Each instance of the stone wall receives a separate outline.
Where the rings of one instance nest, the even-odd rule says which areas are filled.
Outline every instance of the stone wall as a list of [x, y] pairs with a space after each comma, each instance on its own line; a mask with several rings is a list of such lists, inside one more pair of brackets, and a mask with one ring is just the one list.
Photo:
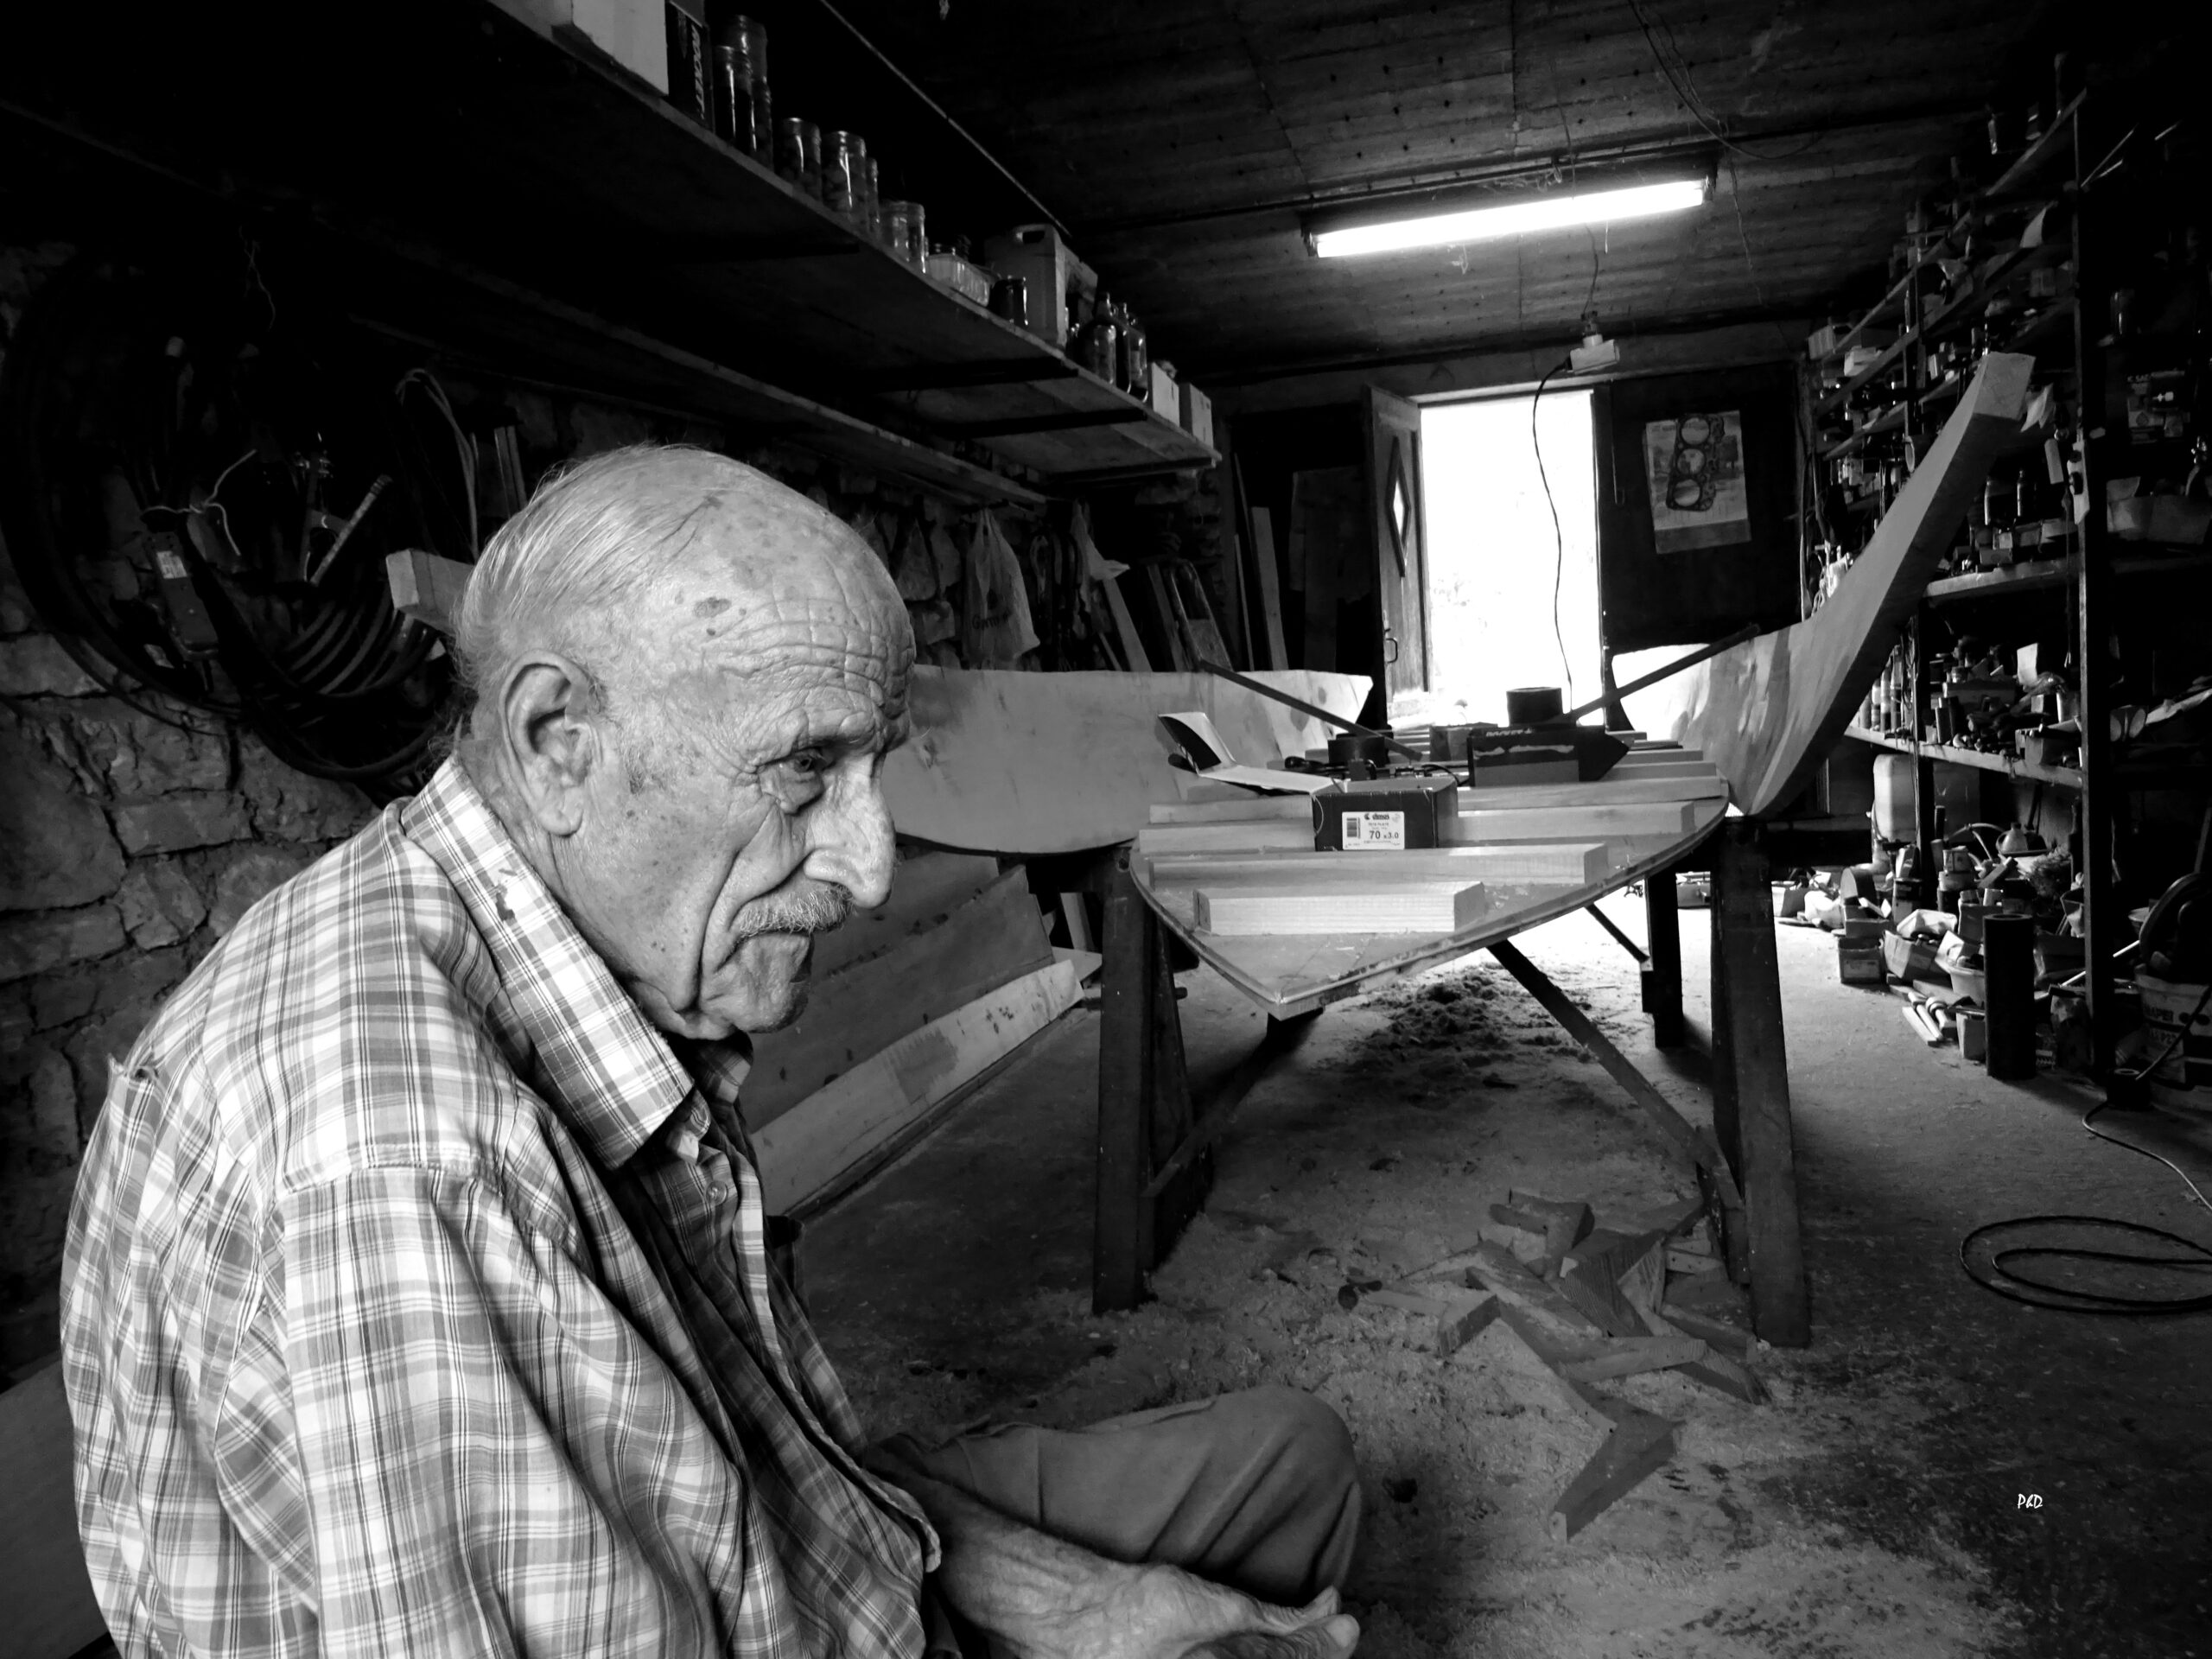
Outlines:
[[108, 1065], [128, 1050], [167, 994], [255, 900], [368, 819], [372, 805], [357, 789], [304, 776], [279, 763], [256, 738], [151, 696], [136, 707], [104, 694], [29, 613], [11, 570], [0, 569], [0, 1368], [51, 1347], [51, 1292], [79, 1152], [105, 1092]]
[[[231, 724], [148, 695], [127, 702], [102, 691], [33, 614], [0, 547], [0, 1373], [53, 1349], [59, 1262], [79, 1154], [105, 1093], [106, 1076], [173, 989], [255, 900], [365, 823], [375, 808], [359, 790], [307, 777], [279, 763], [257, 738]], [[737, 445], [720, 429], [454, 377], [444, 383], [457, 406], [496, 397], [519, 419], [526, 474], [629, 442], [686, 441], [739, 455], [806, 493], [860, 530], [899, 582], [925, 661], [944, 665], [1033, 666], [1001, 558], [987, 568], [978, 517], [901, 484], [779, 446]], [[29, 296], [72, 250], [0, 245], [0, 364]], [[1042, 521], [1003, 510], [995, 518], [1018, 561], [1031, 548]]]

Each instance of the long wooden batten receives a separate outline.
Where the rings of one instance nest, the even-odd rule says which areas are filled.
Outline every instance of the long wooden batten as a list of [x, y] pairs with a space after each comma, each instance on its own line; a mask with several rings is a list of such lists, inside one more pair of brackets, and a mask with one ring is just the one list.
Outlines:
[[1801, 791], [1822, 758], [1840, 741], [1944, 551], [1953, 544], [1975, 491], [2003, 446], [2018, 437], [2034, 358], [1993, 353], [1984, 359], [1952, 416], [1834, 594], [1813, 617], [1732, 648], [1635, 697], [1631, 714], [1648, 732], [1700, 748], [1715, 762], [1738, 808], [1751, 817], [1767, 815]]

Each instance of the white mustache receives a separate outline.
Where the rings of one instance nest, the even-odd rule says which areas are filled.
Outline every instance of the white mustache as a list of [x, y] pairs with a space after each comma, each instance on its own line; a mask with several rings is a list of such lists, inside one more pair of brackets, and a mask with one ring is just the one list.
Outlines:
[[769, 932], [809, 934], [824, 932], [842, 925], [851, 912], [851, 896], [842, 887], [828, 884], [815, 884], [793, 893], [772, 895], [752, 901], [741, 911], [735, 921], [736, 937], [741, 939]]

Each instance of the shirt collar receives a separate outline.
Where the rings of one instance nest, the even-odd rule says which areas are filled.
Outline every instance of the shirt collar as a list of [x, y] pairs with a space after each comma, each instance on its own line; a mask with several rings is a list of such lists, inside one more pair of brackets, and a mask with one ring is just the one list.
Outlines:
[[529, 865], [457, 760], [448, 759], [403, 811], [402, 832], [435, 861], [454, 887], [489, 951], [510, 1007], [533, 1046], [537, 1062], [563, 1109], [604, 1167], [618, 1167], [629, 1159], [690, 1096], [693, 1080]]

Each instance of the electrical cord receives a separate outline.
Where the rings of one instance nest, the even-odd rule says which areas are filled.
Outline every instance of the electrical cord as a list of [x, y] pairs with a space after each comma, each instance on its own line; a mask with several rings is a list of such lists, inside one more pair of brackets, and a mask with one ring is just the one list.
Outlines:
[[1674, 41], [1671, 28], [1661, 20], [1658, 27], [1665, 33], [1675, 61], [1671, 62], [1655, 35], [1651, 21], [1639, 0], [1630, 0], [1630, 5], [1655, 62], [1696, 124], [1725, 149], [1754, 160], [1774, 162], [1790, 160], [1805, 154], [1820, 143], [1823, 135], [1814, 133], [1796, 149], [1777, 155], [1758, 152], [1729, 137], [1720, 120], [1696, 90], [1687, 60]]
[[[375, 372], [341, 334], [296, 322], [283, 338], [272, 334], [277, 308], [257, 245], [245, 240], [243, 267], [202, 251], [152, 268], [88, 253], [46, 283], [27, 308], [0, 377], [0, 446], [11, 462], [0, 479], [0, 510], [25, 593], [59, 644], [107, 694], [168, 725], [202, 733], [191, 710], [245, 726], [289, 766], [319, 776], [368, 783], [396, 779], [420, 764], [446, 727], [451, 673], [429, 632], [393, 609], [380, 554], [409, 544], [474, 556], [474, 451], [443, 388], [423, 369]], [[406, 405], [418, 392], [459, 466], [450, 470]], [[350, 518], [328, 511], [333, 486], [359, 491]]]
[[1579, 702], [1571, 664], [1565, 649], [1560, 614], [1564, 557], [1563, 532], [1541, 452], [1536, 419], [1541, 398], [1550, 379], [1572, 366], [1571, 355], [1543, 374], [1531, 399], [1530, 420], [1532, 445], [1554, 530], [1555, 552], [1552, 611], [1554, 635], [1567, 688], [1567, 702], [1570, 706]]
[[[2212, 1294], [2173, 1297], [2135, 1297], [2112, 1292], [2081, 1290], [2017, 1272], [2009, 1264], [2029, 1260], [2113, 1263], [2183, 1271], [2212, 1270], [2212, 1248], [2183, 1236], [2141, 1224], [2109, 1217], [2051, 1214], [2024, 1217], [1988, 1224], [1970, 1231], [1960, 1241], [1959, 1259], [1962, 1272], [1981, 1288], [2024, 1305], [2082, 1313], [2131, 1316], [2174, 1314], [2212, 1309]], [[1971, 1255], [1975, 1242], [1992, 1236], [2032, 1228], [2097, 1228], [2177, 1246], [2190, 1254], [2156, 1255], [2088, 1249], [2080, 1245], [2024, 1245], [1991, 1251], [1986, 1276], [1976, 1271]], [[2164, 1155], [2097, 1128], [2093, 1120], [2110, 1105], [2109, 1095], [2082, 1116], [2082, 1127], [2094, 1137], [2164, 1165], [2182, 1180], [2197, 1205], [2212, 1211], [2212, 1204], [2186, 1172]], [[2208, 984], [2191, 1011], [2149, 1062], [2124, 1074], [2134, 1081], [2147, 1078], [2169, 1058], [2212, 999], [2212, 984]]]

